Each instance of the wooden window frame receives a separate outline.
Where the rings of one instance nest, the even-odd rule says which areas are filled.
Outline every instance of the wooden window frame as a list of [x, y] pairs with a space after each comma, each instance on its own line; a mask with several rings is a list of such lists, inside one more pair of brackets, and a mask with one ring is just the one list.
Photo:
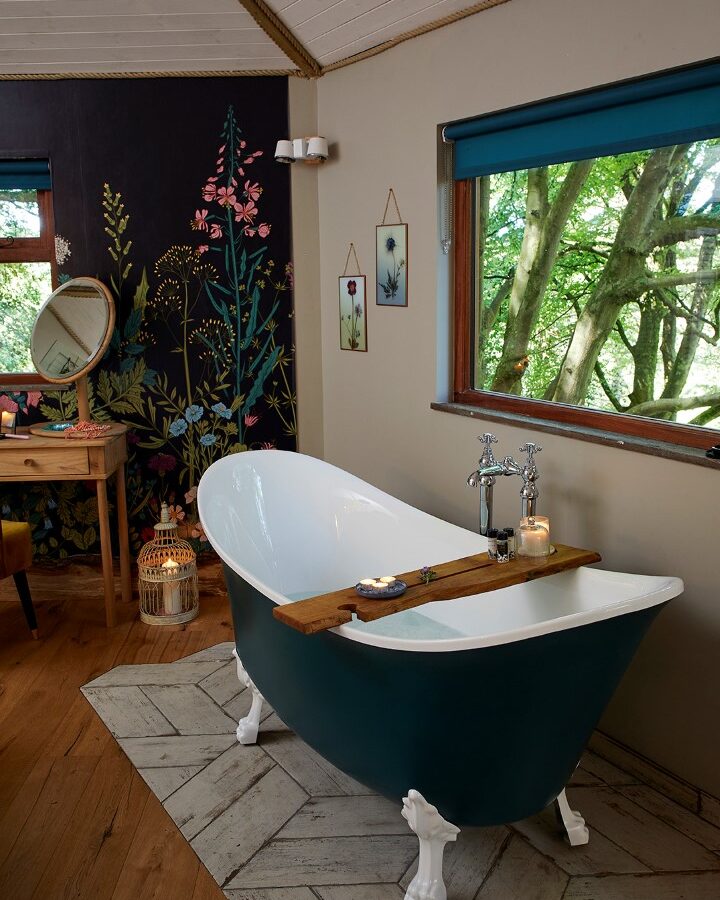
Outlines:
[[453, 261], [454, 319], [453, 399], [455, 403], [476, 407], [491, 412], [501, 412], [567, 425], [574, 425], [613, 435], [628, 436], [673, 445], [706, 450], [720, 441], [718, 430], [620, 413], [615, 413], [479, 390], [473, 387], [474, 344], [474, 233], [473, 224], [474, 186], [471, 178], [454, 181], [454, 257]]
[[[37, 190], [40, 219], [40, 235], [36, 237], [14, 237], [9, 247], [0, 243], [0, 264], [16, 262], [22, 263], [41, 262], [49, 262], [51, 267], [51, 282], [53, 290], [58, 286], [58, 277], [54, 237], [55, 233], [52, 197], [52, 190]], [[28, 390], [35, 387], [49, 387], [53, 384], [36, 372], [18, 373], [0, 373], [0, 384], [2, 388], [15, 389], [19, 391]]]

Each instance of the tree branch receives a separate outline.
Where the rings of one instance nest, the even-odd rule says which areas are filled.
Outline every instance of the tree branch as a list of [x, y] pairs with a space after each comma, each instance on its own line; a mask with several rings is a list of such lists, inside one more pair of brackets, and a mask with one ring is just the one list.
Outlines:
[[653, 247], [660, 247], [669, 246], [682, 241], [707, 235], [720, 233], [720, 218], [715, 216], [691, 215], [689, 216], [677, 216], [658, 222], [653, 231], [651, 242]]
[[595, 363], [594, 370], [596, 376], [603, 390], [613, 406], [618, 412], [627, 412], [629, 407], [624, 407], [610, 385], [600, 364], [599, 361]]
[[679, 272], [666, 275], [659, 275], [653, 276], [648, 273], [645, 278], [646, 290], [656, 290], [683, 285], [700, 283], [713, 284], [720, 282], [720, 268], [715, 269], [703, 270], [690, 273], [685, 273]]
[[626, 412], [635, 415], [651, 416], [660, 413], [715, 406], [720, 404], [720, 393], [716, 392], [698, 397], [684, 398], [669, 398], [652, 400], [629, 407]]

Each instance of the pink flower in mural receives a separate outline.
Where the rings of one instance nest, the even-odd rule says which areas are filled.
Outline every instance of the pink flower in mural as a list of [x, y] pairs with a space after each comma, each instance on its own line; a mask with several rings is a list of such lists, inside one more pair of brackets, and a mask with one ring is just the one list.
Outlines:
[[250, 200], [254, 201], [258, 200], [263, 190], [258, 183], [251, 184], [250, 180], [246, 180], [244, 186], [246, 195]]
[[244, 221], [252, 225], [255, 216], [258, 214], [258, 210], [253, 201], [249, 200], [246, 204], [239, 203], [235, 203], [234, 208], [236, 213], [235, 220], [236, 222]]
[[247, 225], [243, 227], [243, 232], [246, 236], [250, 237], [254, 237], [256, 233], [256, 229]]
[[226, 144], [224, 144], [219, 148], [218, 152], [218, 156], [222, 156], [226, 148]]
[[28, 407], [36, 407], [39, 403], [42, 398], [42, 393], [38, 391], [29, 391], [26, 395], [26, 403]]
[[260, 449], [267, 450], [274, 450], [276, 449], [275, 444], [274, 442], [262, 442], [260, 445]]
[[203, 199], [207, 202], [211, 202], [216, 199], [217, 193], [217, 189], [215, 184], [211, 183], [213, 181], [208, 179], [208, 183], [204, 186], [202, 193]]
[[180, 522], [185, 518], [185, 513], [180, 505], [176, 505], [174, 506], [169, 506], [168, 510], [169, 516], [171, 521]]
[[234, 193], [234, 189], [231, 185], [230, 187], [220, 187], [217, 191], [217, 200], [220, 205], [225, 206], [234, 206], [238, 202]]
[[261, 223], [258, 228], [258, 233], [261, 238], [267, 237], [270, 233], [271, 229], [270, 225], [266, 223]]
[[223, 235], [222, 227], [217, 223], [213, 223], [210, 228], [210, 238], [215, 239], [219, 239]]
[[199, 245], [196, 249], [196, 254], [201, 255], [209, 250], [209, 245], [203, 244], [204, 245]]
[[207, 219], [208, 213], [208, 209], [203, 209], [201, 210], [196, 210], [194, 219], [190, 226], [195, 230], [201, 230], [208, 231], [208, 226]]
[[197, 522], [192, 525], [191, 535], [192, 537], [202, 542], [209, 542], [205, 534], [204, 529], [201, 522]]
[[0, 395], [0, 410], [6, 411], [12, 413], [17, 413], [19, 408], [18, 404], [10, 398], [5, 395]]
[[261, 416], [250, 414], [246, 414], [244, 417], [244, 423], [246, 427], [251, 427], [256, 424], [259, 420]]
[[243, 162], [245, 164], [249, 164], [254, 163], [255, 159], [263, 155], [263, 150], [259, 150], [255, 151], [244, 159]]
[[245, 148], [247, 144], [245, 140], [240, 140], [239, 143], [239, 148], [237, 151], [237, 155], [242, 155], [240, 151]]
[[185, 494], [185, 501], [188, 505], [195, 501], [197, 494], [197, 486], [192, 486]]

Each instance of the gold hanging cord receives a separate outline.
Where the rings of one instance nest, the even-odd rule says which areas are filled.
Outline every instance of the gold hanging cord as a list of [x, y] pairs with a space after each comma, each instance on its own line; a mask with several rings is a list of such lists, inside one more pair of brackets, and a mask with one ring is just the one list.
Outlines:
[[394, 191], [392, 187], [390, 187], [387, 198], [386, 205], [381, 225], [389, 224], [386, 221], [391, 198], [394, 204], [397, 215], [397, 222], [392, 224], [403, 224], [403, 221]]
[[362, 274], [357, 254], [355, 248], [354, 243], [351, 242], [350, 244], [342, 277], [346, 277], [348, 273], [348, 267], [350, 260], [351, 253], [354, 257], [355, 261], [355, 265], [357, 269], [356, 275], [360, 276]]

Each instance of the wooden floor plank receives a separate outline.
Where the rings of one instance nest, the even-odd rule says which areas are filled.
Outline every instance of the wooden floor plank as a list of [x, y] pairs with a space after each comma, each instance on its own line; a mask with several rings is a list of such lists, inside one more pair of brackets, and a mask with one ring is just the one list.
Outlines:
[[119, 625], [110, 631], [104, 627], [102, 576], [96, 562], [73, 563], [62, 569], [31, 569], [30, 582], [38, 610], [40, 641], [31, 641], [10, 579], [0, 583], [0, 897], [16, 899], [77, 897], [90, 900], [108, 900], [118, 891], [117, 897], [219, 900], [224, 896], [139, 775], [135, 773], [101, 720], [79, 691], [81, 686], [120, 664], [167, 663], [232, 639], [229, 611], [218, 564], [200, 565], [201, 614], [188, 626], [147, 626], [139, 622], [136, 603], [118, 606]]

